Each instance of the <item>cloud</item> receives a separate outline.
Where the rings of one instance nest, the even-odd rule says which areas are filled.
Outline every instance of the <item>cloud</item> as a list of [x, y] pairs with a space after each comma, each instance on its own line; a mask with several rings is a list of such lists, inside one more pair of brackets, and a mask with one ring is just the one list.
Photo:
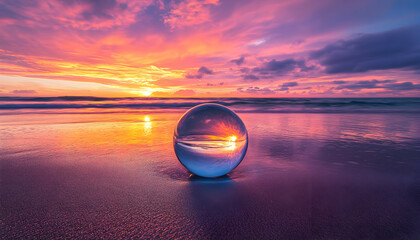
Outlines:
[[13, 19], [11, 20], [25, 19], [25, 17], [19, 14], [14, 11], [9, 9], [4, 6], [0, 5], [0, 19]]
[[319, 59], [320, 63], [324, 66], [327, 73], [349, 73], [366, 72], [372, 70], [376, 70], [395, 69], [399, 68], [406, 69], [420, 69], [420, 26], [412, 26], [379, 33], [365, 34], [350, 40], [343, 40], [326, 46], [318, 51], [312, 52], [310, 57], [313, 59]]
[[254, 81], [259, 80], [259, 77], [255, 76], [257, 75], [251, 74], [245, 74], [247, 75], [243, 75], [243, 79], [246, 80]]
[[224, 85], [224, 82], [219, 82], [218, 84], [208, 83], [207, 82], [206, 86], [215, 86], [219, 85], [220, 86]]
[[281, 85], [277, 86], [281, 88], [276, 89], [272, 89], [268, 87], [264, 87], [262, 88], [254, 86], [253, 86], [246, 88], [242, 88], [244, 87], [237, 88], [237, 91], [241, 93], [258, 94], [276, 94], [278, 90], [279, 91], [287, 91], [292, 87], [298, 86], [298, 83], [296, 82], [286, 82]]
[[335, 80], [337, 81], [333, 81], [330, 83], [337, 84], [342, 84], [347, 83], [347, 81], [339, 80]]
[[250, 43], [250, 45], [257, 46], [258, 46], [266, 42], [266, 40], [264, 39], [260, 39], [262, 40], [257, 40]]
[[190, 96], [195, 95], [195, 91], [193, 90], [188, 89], [186, 90], [183, 89], [179, 90], [175, 92], [174, 91], [174, 95], [183, 96]]
[[196, 71], [198, 72], [192, 73], [188, 73], [185, 77], [189, 79], [199, 79], [203, 78], [204, 75], [210, 75], [214, 74], [213, 70], [210, 69], [204, 66], [202, 66]]
[[10, 93], [17, 94], [26, 94], [24, 95], [29, 94], [35, 94], [38, 92], [34, 90], [14, 90]]
[[284, 82], [282, 86], [285, 87], [291, 87], [298, 86], [298, 83], [296, 82], [286, 82], [285, 84]]
[[172, 5], [172, 8], [169, 12], [164, 18], [164, 22], [169, 25], [172, 29], [179, 28], [201, 24], [207, 22], [211, 20], [211, 7], [219, 4], [219, 0], [191, 0], [189, 1], [180, 1], [177, 3]]
[[133, 23], [138, 12], [151, 3], [148, 1], [141, 1], [141, 2], [117, 0], [68, 0], [64, 1], [58, 0], [45, 1], [39, 0], [33, 0], [29, 5], [27, 1], [9, 1], [0, 6], [0, 12], [3, 17], [0, 17], [16, 21], [17, 25], [24, 23], [29, 26], [52, 27], [68, 27], [87, 30], [90, 29], [98, 29], [104, 27], [110, 27], [123, 25]]
[[[20, 67], [32, 69], [41, 70], [47, 70], [35, 62], [34, 62], [29, 59], [25, 59], [25, 57], [20, 56], [16, 56], [9, 54], [7, 54], [3, 52], [0, 50], [0, 63], [2, 62], [14, 65]], [[13, 69], [8, 69], [11, 70]]]
[[420, 84], [414, 84], [411, 82], [405, 82], [401, 83], [395, 83], [387, 84], [383, 87], [386, 89], [391, 90], [420, 90]]
[[343, 89], [351, 89], [355, 90], [364, 89], [377, 88], [381, 87], [377, 84], [383, 83], [387, 83], [394, 82], [391, 80], [381, 80], [383, 81], [377, 80], [372, 80], [368, 81], [358, 81], [354, 83], [343, 85], [341, 85], [335, 88], [336, 89], [338, 90]]
[[276, 90], [278, 91], [288, 91], [290, 87], [293, 87], [298, 86], [298, 82], [285, 82], [287, 83], [282, 83], [284, 84], [278, 86], [281, 88]]
[[264, 94], [262, 95], [271, 94], [275, 94], [276, 92], [272, 90], [271, 89], [266, 87], [266, 88], [255, 87], [251, 86], [252, 87], [244, 88], [238, 88], [237, 91], [241, 93], [258, 94]]
[[392, 90], [398, 91], [403, 90], [407, 91], [412, 90], [420, 90], [420, 84], [415, 84], [411, 82], [408, 82], [396, 83], [395, 80], [371, 80], [369, 81], [358, 81], [353, 83], [347, 84], [340, 84], [340, 86], [334, 88], [334, 89], [339, 90], [346, 89], [355, 91], [359, 91], [363, 89], [384, 89], [394, 91]]
[[234, 63], [239, 66], [243, 63], [244, 63], [245, 57], [243, 56], [241, 57], [240, 58], [231, 60], [230, 62]]
[[286, 59], [281, 61], [274, 59], [273, 60], [266, 62], [264, 62], [261, 66], [253, 68], [252, 71], [261, 75], [278, 76], [280, 76], [293, 71], [295, 70], [303, 72], [307, 71], [313, 68], [314, 67], [307, 67], [304, 60]]
[[203, 74], [208, 74], [210, 75], [214, 73], [213, 71], [208, 68], [204, 66], [203, 66], [199, 68], [198, 73], [202, 74], [205, 75]]

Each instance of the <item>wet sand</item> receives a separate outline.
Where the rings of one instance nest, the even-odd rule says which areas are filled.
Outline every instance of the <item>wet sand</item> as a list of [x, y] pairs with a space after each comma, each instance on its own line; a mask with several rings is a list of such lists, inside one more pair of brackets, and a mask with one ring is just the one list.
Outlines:
[[391, 113], [379, 114], [261, 113], [239, 113], [248, 129], [250, 142], [247, 155], [241, 164], [227, 176], [216, 179], [205, 179], [190, 175], [177, 160], [172, 147], [173, 129], [181, 113], [164, 114], [160, 113], [134, 114], [33, 114], [0, 116], [0, 164], [1, 238], [47, 239], [52, 238], [110, 238], [255, 239], [420, 239], [420, 115]]

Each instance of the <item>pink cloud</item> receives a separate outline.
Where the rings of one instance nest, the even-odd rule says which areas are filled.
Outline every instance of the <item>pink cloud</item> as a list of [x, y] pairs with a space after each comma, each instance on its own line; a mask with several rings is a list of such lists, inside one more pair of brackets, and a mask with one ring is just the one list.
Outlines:
[[175, 92], [174, 91], [174, 95], [179, 96], [191, 96], [195, 94], [195, 91], [193, 90], [187, 89], [189, 90], [179, 90]]
[[64, 27], [69, 27], [86, 30], [117, 26], [128, 24], [134, 22], [136, 14], [150, 4], [152, 1], [128, 1], [124, 0], [108, 1], [61, 1], [56, 0], [52, 1], [35, 1], [30, 4], [8, 4], [8, 10], [17, 13], [14, 18], [8, 18], [8, 25], [13, 21], [15, 24], [27, 26], [47, 27], [56, 29]]
[[186, 27], [201, 24], [210, 21], [211, 19], [210, 7], [214, 6], [219, 4], [219, 0], [193, 0], [189, 1], [182, 1], [177, 4], [173, 4], [173, 8], [171, 10], [164, 18], [165, 23], [169, 24], [172, 29]]

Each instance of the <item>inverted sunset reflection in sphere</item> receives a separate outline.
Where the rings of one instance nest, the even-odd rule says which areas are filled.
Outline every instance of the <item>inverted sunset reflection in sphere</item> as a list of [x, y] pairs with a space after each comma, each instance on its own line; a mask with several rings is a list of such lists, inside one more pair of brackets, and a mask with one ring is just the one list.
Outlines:
[[192, 108], [183, 115], [176, 126], [174, 136], [174, 150], [180, 162], [190, 171], [196, 175], [204, 177], [217, 177], [222, 176], [228, 173], [238, 166], [246, 154], [248, 143], [248, 136], [246, 128], [241, 119], [232, 111], [222, 105], [221, 104], [202, 104]]

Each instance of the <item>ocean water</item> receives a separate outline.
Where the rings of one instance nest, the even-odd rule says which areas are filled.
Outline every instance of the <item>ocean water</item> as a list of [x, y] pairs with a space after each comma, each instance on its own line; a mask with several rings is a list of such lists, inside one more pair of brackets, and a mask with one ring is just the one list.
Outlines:
[[22, 112], [32, 112], [35, 110], [46, 113], [71, 112], [79, 112], [88, 109], [98, 112], [134, 112], [143, 111], [166, 112], [170, 111], [180, 112], [202, 103], [215, 103], [224, 105], [238, 112], [253, 112], [290, 113], [294, 112], [311, 113], [389, 113], [420, 113], [420, 98], [109, 98], [87, 97], [0, 97], [0, 113], [6, 114], [11, 109], [15, 113], [19, 110]]
[[248, 152], [241, 164], [226, 176], [215, 179], [200, 178], [189, 173], [178, 161], [173, 150], [173, 133], [178, 120], [186, 109], [209, 99], [114, 99], [2, 98], [0, 105], [0, 238], [11, 239], [89, 238], [224, 239], [420, 239], [420, 114], [417, 108], [420, 99], [212, 99], [235, 110], [246, 125], [249, 136]]

